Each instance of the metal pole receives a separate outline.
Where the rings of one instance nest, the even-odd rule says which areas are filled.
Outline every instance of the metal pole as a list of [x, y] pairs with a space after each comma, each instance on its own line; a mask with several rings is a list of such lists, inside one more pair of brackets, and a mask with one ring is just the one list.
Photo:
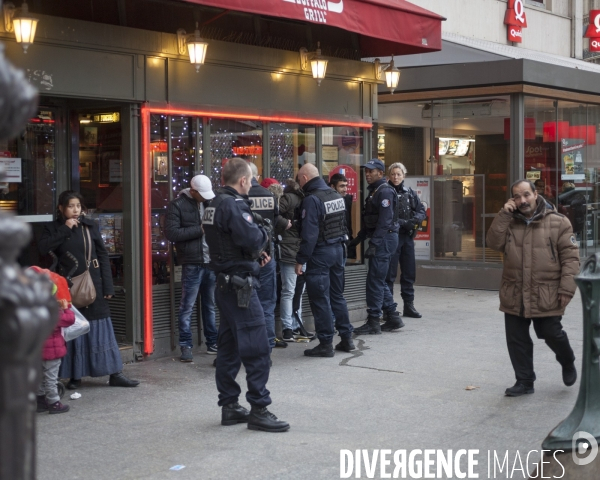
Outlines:
[[587, 259], [575, 280], [580, 290], [583, 304], [583, 352], [580, 389], [577, 401], [573, 410], [567, 418], [551, 431], [542, 444], [543, 449], [569, 451], [573, 449], [574, 438], [577, 433], [584, 441], [587, 433], [589, 442], [593, 439], [600, 443], [600, 370], [599, 366], [600, 344], [600, 254], [595, 253]]

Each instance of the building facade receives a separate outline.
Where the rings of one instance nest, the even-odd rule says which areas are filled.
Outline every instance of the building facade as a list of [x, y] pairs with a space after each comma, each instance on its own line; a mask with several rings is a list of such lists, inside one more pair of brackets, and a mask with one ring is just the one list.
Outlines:
[[[448, 19], [443, 25], [443, 50], [437, 53], [397, 57], [396, 64], [401, 67], [400, 84], [393, 95], [380, 86], [377, 135], [374, 141], [379, 156], [388, 164], [399, 160], [408, 167], [411, 186], [420, 191], [428, 206], [428, 222], [417, 236], [418, 282], [426, 285], [494, 289], [499, 288], [503, 254], [485, 247], [485, 236], [492, 221], [508, 198], [510, 186], [517, 179], [526, 178], [536, 182], [538, 192], [571, 219], [582, 258], [597, 251], [600, 245], [598, 213], [600, 204], [600, 148], [597, 143], [600, 124], [600, 68], [584, 34], [589, 20], [589, 11], [600, 6], [591, 0], [528, 0], [420, 1], [415, 4], [431, 8]], [[526, 21], [518, 30], [507, 22], [516, 14]]]
[[[377, 106], [377, 82], [373, 66], [360, 58], [392, 45], [416, 52], [441, 48], [441, 17], [425, 12], [422, 25], [433, 22], [433, 27], [414, 41], [369, 37], [369, 32], [352, 32], [322, 24], [325, 14], [342, 16], [342, 11], [311, 12], [299, 5], [276, 3], [301, 14], [303, 21], [215, 7], [211, 1], [95, 0], [85, 3], [66, 0], [59, 2], [29, 1], [30, 12], [39, 18], [36, 39], [25, 54], [12, 33], [0, 29], [7, 59], [26, 72], [28, 80], [40, 89], [40, 109], [19, 137], [0, 144], [0, 159], [12, 172], [10, 180], [0, 186], [0, 207], [31, 223], [37, 239], [45, 222], [52, 221], [59, 192], [69, 189], [81, 191], [90, 215], [97, 220], [109, 254], [117, 295], [109, 302], [117, 339], [123, 343], [126, 360], [169, 354], [176, 346], [181, 270], [171, 244], [163, 237], [166, 207], [198, 172], [208, 175], [216, 188], [219, 184], [223, 161], [237, 155], [255, 163], [263, 177], [293, 178], [303, 162], [315, 163], [325, 179], [341, 168], [356, 180], [365, 152], [372, 151], [372, 118]], [[346, 296], [354, 316], [360, 316], [365, 306], [364, 287], [366, 268], [360, 254], [346, 266]], [[196, 72], [184, 47], [195, 27], [209, 44], [205, 63]], [[319, 46], [328, 62], [326, 77], [318, 83], [302, 65], [299, 49], [306, 46], [310, 62]], [[49, 266], [50, 259], [40, 258], [35, 240], [21, 257], [21, 264]], [[423, 11], [412, 6], [387, 12], [386, 7], [366, 6], [376, 15], [423, 15]], [[360, 202], [362, 184], [351, 184], [357, 206]], [[360, 208], [353, 208], [353, 228], [359, 230]], [[194, 316], [196, 338], [199, 327], [199, 307]], [[310, 316], [307, 300], [303, 311]], [[247, 4], [256, 9], [261, 2]]]

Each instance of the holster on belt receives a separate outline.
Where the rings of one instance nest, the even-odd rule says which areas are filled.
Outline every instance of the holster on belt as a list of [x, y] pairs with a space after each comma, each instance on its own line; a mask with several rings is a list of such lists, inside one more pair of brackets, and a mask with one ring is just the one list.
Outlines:
[[249, 306], [253, 285], [253, 277], [250, 275], [244, 278], [236, 275], [232, 275], [231, 278], [230, 283], [232, 287], [237, 293], [238, 307], [243, 308], [248, 308]]

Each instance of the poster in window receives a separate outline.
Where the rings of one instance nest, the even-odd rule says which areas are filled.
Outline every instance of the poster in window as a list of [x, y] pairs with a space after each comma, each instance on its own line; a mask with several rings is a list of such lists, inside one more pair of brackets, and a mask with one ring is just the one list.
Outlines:
[[91, 182], [92, 178], [91, 179], [92, 171], [92, 163], [90, 162], [86, 162], [84, 163], [80, 163], [79, 165], [80, 181], [85, 182]]
[[88, 126], [83, 127], [82, 146], [94, 146], [98, 144], [98, 127], [93, 127]]
[[161, 183], [168, 182], [168, 175], [169, 171], [168, 162], [168, 157], [167, 152], [153, 152], [153, 179], [155, 183]]

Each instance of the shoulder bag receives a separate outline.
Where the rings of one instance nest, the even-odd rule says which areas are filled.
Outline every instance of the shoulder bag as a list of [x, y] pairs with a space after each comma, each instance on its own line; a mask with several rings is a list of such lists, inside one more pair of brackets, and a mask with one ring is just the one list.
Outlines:
[[91, 262], [91, 255], [92, 247], [90, 234], [88, 228], [82, 225], [82, 232], [84, 243], [84, 256], [86, 251], [86, 233], [89, 245], [89, 250], [87, 251], [86, 266], [86, 271], [79, 275], [71, 278], [72, 285], [71, 290], [72, 304], [78, 308], [83, 308], [88, 306], [94, 302], [96, 298], [96, 290], [89, 270]]

